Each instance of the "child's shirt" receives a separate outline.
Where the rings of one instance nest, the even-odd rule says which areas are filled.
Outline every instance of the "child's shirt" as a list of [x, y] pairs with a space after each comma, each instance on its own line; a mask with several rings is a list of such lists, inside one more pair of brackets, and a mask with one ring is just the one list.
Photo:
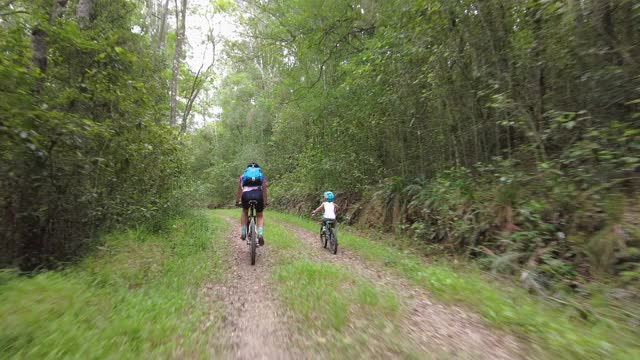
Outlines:
[[336, 218], [335, 211], [335, 205], [331, 202], [323, 202], [324, 211], [323, 218], [330, 219], [334, 219]]

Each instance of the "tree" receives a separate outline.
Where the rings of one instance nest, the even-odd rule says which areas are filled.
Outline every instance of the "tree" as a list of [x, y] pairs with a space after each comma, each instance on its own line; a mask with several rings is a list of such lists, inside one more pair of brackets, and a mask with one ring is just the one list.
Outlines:
[[203, 70], [208, 53], [205, 48], [203, 62], [193, 78], [190, 90], [189, 90], [180, 128], [180, 133], [186, 133], [189, 118], [194, 104], [210, 77], [213, 75], [213, 71], [216, 60], [216, 41], [213, 27], [207, 13], [205, 16], [208, 22], [207, 50], [210, 43], [211, 47], [210, 61], [206, 69]]
[[183, 55], [183, 49], [185, 37], [186, 26], [186, 22], [187, 0], [181, 0], [181, 6], [178, 6], [178, 0], [175, 0], [176, 33], [176, 41], [175, 50], [172, 68], [172, 75], [170, 93], [171, 91], [170, 116], [170, 126], [176, 126], [177, 122], [178, 82], [179, 73]]
[[141, 8], [129, 0], [94, 0], [78, 2], [78, 8], [70, 9], [63, 6], [74, 3], [41, 1], [13, 1], [11, 14], [0, 17], [0, 80], [3, 85], [0, 98], [0, 230], [0, 266], [18, 266], [26, 270], [44, 267], [54, 267], [86, 251], [97, 230], [143, 222], [177, 211], [176, 191], [185, 188], [186, 175], [184, 169], [186, 157], [176, 131], [171, 130], [167, 123], [169, 98], [164, 73], [170, 70], [170, 59], [157, 49], [147, 36], [131, 29], [144, 20]]
[[76, 17], [81, 26], [86, 24], [90, 21], [90, 17], [92, 10], [94, 0], [79, 0], [76, 9]]
[[[33, 52], [32, 59], [32, 66], [40, 70], [41, 74], [45, 74], [47, 70], [48, 56], [47, 31], [43, 29], [42, 24], [36, 24], [33, 28], [31, 35], [32, 51]], [[48, 18], [48, 25], [51, 25], [60, 15], [66, 6], [68, 1], [66, 0], [54, 0], [51, 7]], [[41, 90], [42, 83], [38, 82], [35, 91], [38, 92]], [[36, 11], [44, 10], [36, 4]]]
[[[550, 245], [555, 233], [587, 228], [592, 234], [604, 228], [576, 221], [576, 206], [569, 199], [581, 198], [590, 207], [605, 209], [595, 198], [608, 196], [614, 185], [604, 190], [597, 184], [625, 184], [625, 189], [637, 195], [629, 179], [636, 179], [639, 162], [637, 136], [640, 90], [640, 67], [636, 59], [640, 46], [639, 9], [627, 1], [510, 1], [486, 0], [296, 1], [243, 1], [240, 10], [245, 36], [227, 47], [228, 73], [218, 90], [218, 105], [222, 108], [215, 145], [210, 150], [216, 160], [207, 171], [219, 184], [239, 170], [246, 158], [258, 159], [269, 173], [276, 206], [300, 209], [322, 189], [334, 189], [343, 198], [361, 200], [361, 209], [379, 209], [381, 221], [391, 227], [407, 221], [423, 229], [447, 229], [418, 231], [416, 236], [433, 241], [447, 241], [459, 249], [469, 249], [469, 241], [478, 242], [478, 224], [515, 233], [510, 251], [531, 255], [541, 246]], [[521, 214], [531, 213], [531, 198], [547, 205], [533, 220]], [[497, 209], [499, 220], [482, 218], [487, 209]], [[488, 201], [488, 193], [473, 190], [489, 183], [494, 202]], [[562, 244], [575, 253], [582, 251], [577, 244]], [[521, 239], [535, 232], [542, 242]], [[494, 235], [486, 235], [490, 246], [496, 242]], [[519, 226], [528, 227], [523, 234], [513, 230]], [[240, 137], [245, 146], [237, 146]], [[517, 195], [526, 192], [529, 199]]]

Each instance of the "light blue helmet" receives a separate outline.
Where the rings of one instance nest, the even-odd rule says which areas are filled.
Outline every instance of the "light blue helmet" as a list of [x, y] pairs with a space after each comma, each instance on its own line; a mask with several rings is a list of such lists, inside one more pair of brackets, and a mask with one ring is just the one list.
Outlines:
[[328, 191], [324, 193], [324, 198], [325, 196], [326, 201], [331, 202], [333, 202], [334, 198], [334, 194], [332, 192]]

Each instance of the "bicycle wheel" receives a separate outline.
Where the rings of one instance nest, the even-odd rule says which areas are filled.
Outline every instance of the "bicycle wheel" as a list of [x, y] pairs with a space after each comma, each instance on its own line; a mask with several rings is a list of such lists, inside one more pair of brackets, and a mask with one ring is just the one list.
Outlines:
[[326, 248], [327, 246], [327, 236], [326, 229], [324, 233], [323, 232], [323, 228], [321, 228], [320, 237], [320, 241], [323, 248]]
[[329, 231], [330, 231], [330, 249], [331, 251], [334, 255], [337, 254], [338, 244], [337, 235], [335, 229], [336, 228], [331, 227]]
[[255, 223], [252, 218], [250, 225], [249, 231], [250, 235], [250, 247], [251, 265], [255, 265], [256, 255], [257, 233], [256, 235]]

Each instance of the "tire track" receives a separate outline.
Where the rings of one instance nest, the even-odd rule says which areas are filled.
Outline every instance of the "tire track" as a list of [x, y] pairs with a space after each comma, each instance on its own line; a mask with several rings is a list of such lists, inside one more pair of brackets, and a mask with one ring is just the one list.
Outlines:
[[393, 290], [405, 305], [407, 309], [400, 324], [403, 334], [409, 337], [418, 349], [430, 358], [437, 359], [516, 359], [527, 358], [519, 342], [512, 336], [503, 332], [494, 330], [487, 326], [480, 317], [456, 306], [445, 305], [433, 300], [426, 291], [411, 285], [405, 280], [383, 269], [366, 262], [357, 255], [339, 246], [337, 255], [333, 255], [320, 245], [319, 235], [285, 222], [279, 220], [278, 223], [301, 239], [309, 249], [312, 260], [329, 262], [346, 268], [362, 277], [386, 288]]
[[232, 229], [227, 237], [230, 244], [232, 256], [228, 263], [227, 278], [221, 285], [206, 285], [207, 291], [225, 305], [226, 312], [223, 328], [231, 349], [229, 358], [238, 359], [298, 359], [304, 357], [296, 345], [296, 339], [297, 335], [292, 333], [290, 329], [287, 313], [281, 309], [268, 283], [268, 277], [273, 266], [273, 260], [268, 246], [259, 248], [255, 266], [250, 265], [249, 252], [245, 242], [240, 240], [240, 233], [235, 219], [223, 216]]

